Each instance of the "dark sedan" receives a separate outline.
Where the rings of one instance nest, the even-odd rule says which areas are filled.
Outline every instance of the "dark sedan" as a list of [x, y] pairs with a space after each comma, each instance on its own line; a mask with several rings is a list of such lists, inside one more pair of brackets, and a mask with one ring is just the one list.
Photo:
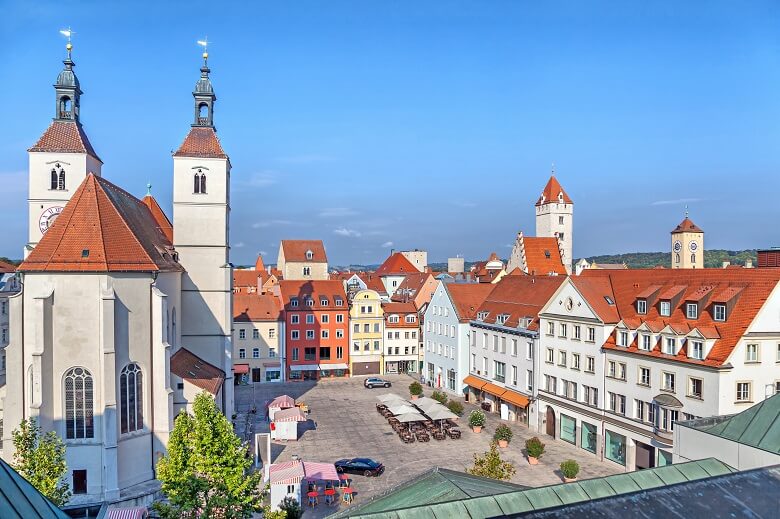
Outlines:
[[365, 458], [356, 458], [352, 459], [344, 459], [336, 461], [334, 465], [339, 473], [345, 473], [360, 474], [367, 477], [374, 476], [378, 476], [382, 474], [384, 470], [384, 466], [380, 463], [371, 459]]

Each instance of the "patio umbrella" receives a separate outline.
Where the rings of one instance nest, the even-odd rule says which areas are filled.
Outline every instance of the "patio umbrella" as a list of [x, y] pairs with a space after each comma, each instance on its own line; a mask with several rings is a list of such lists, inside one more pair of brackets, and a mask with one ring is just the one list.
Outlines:
[[405, 423], [425, 420], [424, 416], [417, 412], [410, 412], [399, 415], [396, 417], [401, 423]]
[[438, 408], [442, 408], [443, 406], [439, 403], [434, 401], [433, 403], [413, 404], [415, 405], [424, 412], [425, 412], [432, 409]]
[[393, 393], [388, 393], [386, 394], [378, 395], [377, 398], [383, 403], [388, 404], [405, 403], [409, 403], [398, 395]]
[[412, 407], [408, 405], [403, 404], [388, 406], [389, 411], [394, 415], [401, 415], [411, 413], [419, 414], [417, 410]]
[[453, 413], [443, 406], [439, 406], [425, 411], [425, 414], [432, 420], [440, 420], [453, 419], [457, 418], [457, 415]]
[[427, 397], [421, 397], [416, 400], [413, 401], [414, 405], [416, 405], [421, 408], [426, 408], [432, 405], [440, 404], [437, 400]]

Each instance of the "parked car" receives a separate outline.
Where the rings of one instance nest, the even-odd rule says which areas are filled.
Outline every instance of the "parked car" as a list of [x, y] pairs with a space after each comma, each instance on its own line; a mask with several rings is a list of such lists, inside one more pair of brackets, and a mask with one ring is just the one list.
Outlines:
[[352, 459], [343, 459], [339, 460], [334, 463], [336, 470], [340, 473], [344, 473], [361, 474], [367, 477], [374, 476], [378, 476], [382, 474], [384, 470], [383, 464], [368, 458], [354, 458]]
[[371, 389], [375, 387], [382, 387], [387, 388], [391, 387], [391, 383], [389, 381], [379, 378], [374, 377], [370, 377], [364, 380], [364, 387]]

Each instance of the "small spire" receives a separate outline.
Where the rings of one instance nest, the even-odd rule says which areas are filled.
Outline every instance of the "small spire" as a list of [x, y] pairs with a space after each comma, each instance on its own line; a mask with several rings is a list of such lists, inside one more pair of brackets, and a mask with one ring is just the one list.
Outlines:
[[555, 174], [555, 164], [556, 163], [552, 162], [551, 171], [551, 175], [554, 176]]
[[151, 194], [152, 185], [151, 183], [147, 183], [146, 188], [147, 186], [147, 196], [151, 196], [152, 192]]
[[203, 48], [202, 56], [204, 61], [202, 67], [200, 68], [201, 76], [197, 82], [193, 94], [195, 101], [195, 116], [193, 126], [206, 127], [214, 128], [213, 119], [213, 110], [216, 99], [209, 77], [210, 70], [208, 66], [208, 45], [211, 44], [206, 37], [202, 40], [197, 40], [197, 44]]
[[689, 217], [689, 213], [688, 206], [686, 203], [685, 208], [685, 218], [687, 219]]
[[71, 42], [71, 36], [76, 33], [69, 27], [66, 29], [62, 29], [58, 32], [67, 38], [66, 50], [68, 54], [67, 57], [67, 61], [71, 61], [71, 53], [73, 46]]

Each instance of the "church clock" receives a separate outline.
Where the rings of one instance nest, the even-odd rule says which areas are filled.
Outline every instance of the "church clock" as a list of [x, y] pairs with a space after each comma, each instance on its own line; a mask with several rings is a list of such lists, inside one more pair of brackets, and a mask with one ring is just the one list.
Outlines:
[[697, 242], [693, 241], [692, 240], [689, 244], [689, 250], [692, 252], [696, 252], [698, 248], [698, 246]]
[[43, 212], [39, 218], [39, 228], [42, 234], [45, 234], [46, 232], [51, 226], [62, 211], [64, 207], [58, 206], [54, 206], [47, 209]]
[[682, 249], [682, 245], [681, 241], [677, 240], [676, 240], [673, 245], [673, 248], [674, 252], [680, 252]]

